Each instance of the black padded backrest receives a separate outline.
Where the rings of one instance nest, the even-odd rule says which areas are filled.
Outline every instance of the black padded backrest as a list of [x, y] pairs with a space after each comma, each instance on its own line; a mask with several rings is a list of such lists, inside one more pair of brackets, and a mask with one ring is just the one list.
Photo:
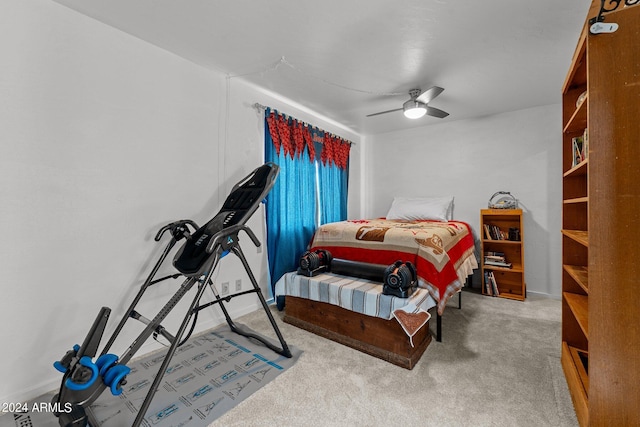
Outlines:
[[273, 183], [270, 178], [275, 165], [268, 163], [256, 169], [242, 181], [234, 186], [234, 188], [224, 203], [220, 213], [226, 213], [224, 226], [226, 227], [240, 223], [245, 223], [255, 210], [271, 188]]
[[239, 224], [244, 225], [256, 210], [273, 186], [279, 170], [278, 166], [272, 163], [266, 163], [253, 171], [241, 181], [234, 186], [230, 194], [225, 201], [220, 211], [208, 222], [197, 230], [179, 251], [174, 259], [174, 266], [182, 273], [186, 275], [200, 275], [205, 262], [211, 255], [206, 252], [206, 248], [211, 240], [231, 226]]
[[254, 170], [248, 177], [236, 185], [223, 204], [222, 210], [245, 210], [250, 208], [255, 202], [257, 198], [261, 197], [263, 191], [268, 184], [268, 179], [272, 169], [271, 164], [266, 164]]

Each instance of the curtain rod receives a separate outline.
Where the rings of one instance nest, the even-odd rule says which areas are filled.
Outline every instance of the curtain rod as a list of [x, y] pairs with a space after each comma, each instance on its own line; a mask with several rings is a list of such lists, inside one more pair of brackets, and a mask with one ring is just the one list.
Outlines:
[[[268, 108], [272, 108], [270, 107], [268, 107], [256, 102], [256, 103], [253, 104], [252, 107], [258, 110], [264, 111]], [[346, 141], [351, 145], [356, 145], [356, 143], [352, 141], [347, 140], [341, 137], [339, 137]], [[294, 118], [290, 115], [284, 114], [285, 113], [280, 113], [280, 114], [288, 116], [292, 118]], [[329, 133], [333, 134], [332, 132], [328, 132]], [[326, 132], [326, 131], [323, 130], [323, 132]], [[313, 126], [316, 127], [317, 129], [317, 126]]]

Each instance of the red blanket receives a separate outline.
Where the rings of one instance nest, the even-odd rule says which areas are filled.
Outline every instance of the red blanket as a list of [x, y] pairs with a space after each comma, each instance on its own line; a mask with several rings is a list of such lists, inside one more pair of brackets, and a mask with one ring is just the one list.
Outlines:
[[413, 263], [416, 267], [420, 286], [427, 288], [438, 304], [438, 312], [441, 314], [448, 299], [461, 289], [463, 283], [459, 280], [458, 269], [474, 251], [474, 240], [469, 225], [463, 222], [453, 221], [446, 222], [432, 221], [409, 221], [377, 219], [373, 220], [344, 221], [322, 225], [316, 232], [311, 243], [311, 250], [322, 249], [329, 250], [334, 258], [378, 264], [389, 265], [398, 260]]

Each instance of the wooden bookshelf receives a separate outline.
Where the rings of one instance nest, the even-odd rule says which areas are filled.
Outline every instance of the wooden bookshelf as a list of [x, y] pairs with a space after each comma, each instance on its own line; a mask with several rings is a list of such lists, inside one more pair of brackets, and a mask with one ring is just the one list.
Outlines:
[[[613, 33], [591, 34], [588, 19], [598, 16], [602, 2], [594, 0], [578, 43], [562, 92], [563, 105], [562, 162], [562, 331], [561, 360], [580, 426], [623, 426], [640, 425], [640, 306], [637, 302], [637, 278], [640, 273], [640, 172], [637, 149], [640, 126], [637, 110], [640, 93], [640, 8], [628, 2], [607, 2], [607, 6], [617, 10], [603, 15], [605, 24], [616, 23], [619, 28]], [[582, 137], [587, 143], [582, 157], [576, 162], [574, 138]]]
[[[480, 213], [480, 222], [482, 230], [481, 249], [482, 294], [523, 301], [526, 297], [526, 291], [524, 259], [524, 242], [522, 209], [482, 209]], [[485, 255], [490, 253], [499, 253], [504, 254], [504, 260], [511, 265], [506, 267], [485, 264]], [[519, 240], [509, 240], [509, 229], [517, 229], [519, 233]], [[493, 280], [487, 277], [489, 274], [493, 275]]]

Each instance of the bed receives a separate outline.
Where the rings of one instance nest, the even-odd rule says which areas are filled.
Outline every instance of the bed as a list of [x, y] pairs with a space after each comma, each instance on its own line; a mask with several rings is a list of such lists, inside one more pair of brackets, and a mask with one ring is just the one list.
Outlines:
[[418, 289], [408, 298], [400, 298], [382, 294], [382, 285], [374, 281], [327, 273], [314, 277], [307, 277], [291, 273], [286, 274], [276, 283], [275, 294], [286, 296], [285, 321], [409, 369], [413, 367], [431, 341], [428, 324], [430, 318], [429, 309], [435, 307], [438, 314], [443, 314], [447, 301], [461, 290], [467, 278], [477, 267], [472, 230], [467, 223], [449, 220], [453, 198], [425, 199], [396, 198], [386, 218], [342, 221], [323, 225], [315, 231], [309, 250], [326, 249], [334, 258], [385, 265], [390, 265], [397, 260], [410, 261], [417, 269]]

